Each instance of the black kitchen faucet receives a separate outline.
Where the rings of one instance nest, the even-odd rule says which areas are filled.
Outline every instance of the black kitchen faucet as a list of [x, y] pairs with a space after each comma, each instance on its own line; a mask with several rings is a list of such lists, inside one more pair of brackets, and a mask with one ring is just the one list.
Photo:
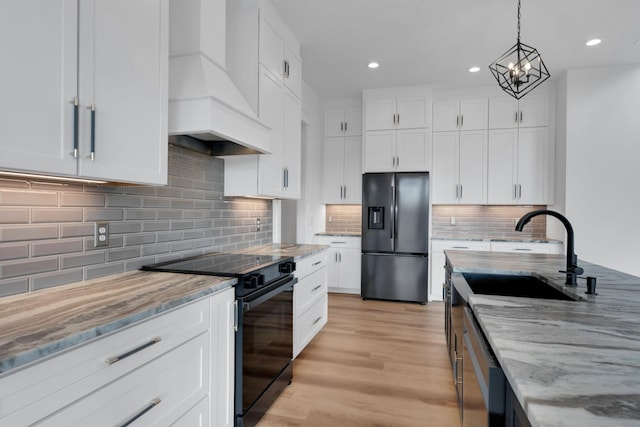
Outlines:
[[525, 225], [534, 217], [540, 215], [549, 215], [555, 217], [561, 221], [565, 227], [567, 232], [567, 250], [566, 271], [559, 271], [566, 274], [566, 278], [565, 285], [570, 286], [577, 286], [577, 277], [584, 272], [584, 269], [577, 265], [577, 256], [574, 251], [574, 234], [573, 227], [565, 216], [557, 212], [549, 210], [536, 210], [527, 213], [521, 217], [515, 227], [515, 230], [522, 232]]

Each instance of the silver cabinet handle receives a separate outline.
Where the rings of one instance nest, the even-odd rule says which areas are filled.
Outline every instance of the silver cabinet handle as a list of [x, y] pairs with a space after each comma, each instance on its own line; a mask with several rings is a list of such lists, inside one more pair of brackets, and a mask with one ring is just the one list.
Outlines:
[[528, 252], [533, 250], [529, 248], [528, 248], [514, 248], [514, 251], [519, 251]]
[[467, 246], [453, 246], [452, 249], [469, 249], [469, 247]]
[[322, 261], [318, 261], [312, 264], [312, 266], [314, 266], [318, 265], [322, 263]]
[[459, 197], [458, 183], [457, 185], [456, 183], [455, 188], [455, 198], [458, 199]]
[[90, 154], [88, 158], [93, 161], [95, 160], [95, 141], [96, 143], [95, 136], [96, 114], [96, 109], [95, 104], [91, 104], [91, 106], [86, 108], [91, 111], [91, 117], [90, 140]]
[[460, 117], [458, 114], [456, 117], [456, 127], [460, 127]]
[[521, 187], [520, 183], [519, 185], [518, 183], [518, 199], [520, 199], [522, 194]]
[[155, 399], [151, 401], [150, 401], [148, 405], [146, 406], [135, 415], [119, 425], [119, 427], [126, 427], [130, 425], [149, 411], [161, 403], [161, 399]]
[[238, 331], [239, 321], [239, 311], [238, 300], [234, 300], [234, 325], [233, 329], [235, 333], [236, 332]]
[[518, 111], [516, 111], [515, 114], [515, 121], [513, 122], [518, 123]]
[[463, 127], [464, 119], [463, 115], [461, 113], [460, 118], [460, 127]]
[[109, 366], [128, 357], [151, 346], [156, 344], [161, 341], [161, 337], [156, 337], [148, 342], [137, 347], [122, 354], [121, 355], [109, 358], [105, 361]]
[[399, 167], [399, 156], [396, 156], [396, 167]]
[[70, 102], [73, 106], [74, 112], [73, 111], [74, 116], [73, 133], [73, 147], [72, 156], [77, 159], [79, 154], [79, 102], [78, 97], [74, 97], [74, 99]]
[[344, 241], [331, 241], [330, 244], [345, 244], [348, 242]]
[[346, 132], [348, 128], [348, 122], [344, 122], [344, 131]]
[[316, 287], [312, 289], [312, 292], [314, 292], [319, 289], [322, 288], [322, 285], [317, 285]]
[[338, 254], [336, 251], [335, 256], [335, 262], [338, 263]]
[[346, 185], [342, 187], [344, 187], [344, 199], [348, 198], [347, 197], [347, 189]]
[[461, 184], [459, 185], [460, 189], [459, 194], [459, 198], [462, 199], [463, 195], [463, 185]]
[[513, 199], [517, 199], [517, 184], [515, 184], [513, 185], [513, 189], [512, 193]]
[[521, 109], [520, 114], [520, 123], [524, 122], [523, 121], [523, 113]]
[[282, 185], [283, 189], [286, 188], [286, 175], [285, 168], [282, 168]]
[[400, 115], [398, 112], [397, 117], [397, 123], [399, 126], [400, 122]]
[[344, 122], [341, 122], [340, 125], [340, 130], [343, 131], [344, 131]]
[[318, 317], [312, 324], [314, 325], [317, 324], [321, 319], [322, 321], [322, 317]]
[[284, 68], [283, 77], [285, 78], [289, 78], [290, 74], [289, 62], [287, 60], [283, 60], [283, 70]]

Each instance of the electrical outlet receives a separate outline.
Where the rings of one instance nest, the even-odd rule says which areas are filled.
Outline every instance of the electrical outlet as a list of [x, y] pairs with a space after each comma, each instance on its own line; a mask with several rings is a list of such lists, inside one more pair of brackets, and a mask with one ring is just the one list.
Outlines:
[[109, 246], [109, 222], [96, 222], [94, 228], [94, 247]]
[[456, 226], [456, 218], [452, 216], [451, 218], [450, 216], [450, 225], [454, 226], [455, 224]]
[[261, 226], [260, 219], [258, 218], [256, 218], [256, 227], [255, 231], [259, 231], [261, 230]]

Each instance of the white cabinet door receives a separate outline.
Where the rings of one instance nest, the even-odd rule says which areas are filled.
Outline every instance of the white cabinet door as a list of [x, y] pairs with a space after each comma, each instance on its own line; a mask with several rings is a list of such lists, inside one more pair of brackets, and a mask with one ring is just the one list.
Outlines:
[[491, 130], [489, 134], [488, 165], [488, 204], [513, 204], [517, 202], [517, 169], [516, 150], [518, 134], [518, 129]]
[[397, 129], [408, 129], [415, 128], [430, 127], [431, 121], [431, 100], [424, 97], [419, 97], [415, 98], [398, 98], [396, 106], [397, 118]]
[[271, 135], [270, 146], [271, 154], [259, 155], [259, 178], [258, 187], [261, 195], [273, 196], [276, 197], [281, 195], [284, 182], [284, 171], [282, 167], [283, 114], [283, 89], [281, 81], [275, 78], [266, 68], [261, 66], [261, 70], [259, 84], [259, 109], [258, 114], [261, 121], [271, 128]]
[[459, 101], [443, 101], [441, 102], [435, 102], [433, 106], [433, 128], [434, 132], [449, 131], [456, 131], [459, 127]]
[[3, 142], [0, 148], [0, 168], [7, 170], [46, 172], [64, 175], [76, 175], [76, 162], [71, 154], [73, 150], [73, 125], [74, 121], [72, 101], [77, 94], [77, 20], [78, 6], [75, 0], [52, 1], [48, 0], [31, 1], [17, 0], [5, 0], [0, 3], [0, 49], [3, 53], [4, 65], [0, 67], [0, 79], [3, 83], [2, 94], [0, 98], [0, 114], [2, 118]]
[[459, 132], [455, 131], [453, 132], [437, 132], [433, 134], [433, 151], [432, 186], [432, 204], [454, 204], [458, 203], [459, 167], [458, 145], [459, 139]]
[[282, 198], [299, 199], [301, 191], [301, 101], [292, 92], [287, 89], [284, 95], [284, 109], [282, 163], [285, 170], [285, 184], [282, 194]]
[[345, 132], [344, 131], [345, 136], [358, 136], [362, 135], [362, 112], [361, 108], [345, 108], [344, 112]]
[[[234, 390], [235, 336], [235, 311], [234, 307], [235, 297], [235, 290], [232, 288], [212, 295], [209, 300], [211, 309], [211, 373], [210, 394], [211, 400], [210, 425], [222, 427], [231, 427], [235, 426], [234, 405]], [[210, 424], [202, 424], [203, 427]]]
[[361, 136], [344, 137], [344, 181], [345, 191], [344, 198], [342, 203], [351, 204], [362, 204], [362, 151]]
[[287, 42], [284, 49], [285, 55], [284, 60], [286, 63], [286, 70], [284, 76], [284, 85], [299, 99], [301, 98], [302, 84], [301, 63], [300, 53], [299, 45], [295, 45], [291, 43]]
[[344, 135], [344, 122], [345, 124], [344, 109], [342, 108], [338, 108], [334, 109], [328, 109], [324, 111], [324, 138], [333, 137], [340, 137]]
[[332, 247], [327, 250], [327, 285], [330, 287], [334, 287], [336, 288], [340, 286], [340, 268], [339, 255], [340, 249], [334, 248]]
[[423, 129], [398, 130], [396, 138], [396, 162], [395, 171], [428, 171], [431, 167], [431, 134], [430, 129], [421, 128]]
[[[84, 3], [80, 9], [79, 45], [80, 153], [78, 172], [80, 176], [100, 179], [165, 184], [167, 179], [167, 131], [166, 124], [167, 104], [168, 48], [168, 0], [142, 0], [133, 2], [126, 0], [95, 0]], [[95, 125], [95, 140], [91, 137], [92, 121]], [[91, 117], [90, 107], [95, 106], [95, 116]], [[95, 160], [90, 159], [93, 151]]]
[[340, 248], [340, 263], [339, 267], [340, 271], [340, 282], [339, 287], [346, 290], [350, 290], [356, 293], [360, 293], [361, 281], [361, 251], [357, 249], [347, 248]]
[[259, 34], [259, 47], [258, 51], [259, 57], [259, 62], [270, 72], [277, 78], [282, 78], [284, 69], [283, 56], [284, 58], [284, 36], [279, 28], [278, 22], [266, 12], [260, 9]]
[[[374, 131], [379, 130], [387, 130], [396, 128], [395, 116], [396, 110], [396, 99], [385, 99], [383, 100], [375, 100], [367, 101], [365, 105], [365, 116], [366, 130], [370, 130]], [[407, 113], [407, 119], [410, 123], [413, 114]]]
[[485, 204], [487, 201], [487, 131], [465, 131], [460, 133], [459, 146], [459, 167], [458, 165], [460, 186], [459, 195], [459, 202], [465, 204]]
[[489, 129], [513, 128], [517, 127], [519, 119], [518, 110], [518, 101], [511, 97], [503, 96], [505, 97], [495, 97], [489, 99]]
[[519, 124], [520, 127], [528, 127], [547, 126], [548, 124], [549, 110], [549, 100], [547, 94], [535, 95], [531, 94], [519, 100], [520, 119]]
[[344, 167], [344, 139], [340, 137], [335, 138], [324, 138], [324, 166], [323, 170], [324, 184], [324, 204], [339, 204], [343, 203]]
[[535, 128], [520, 128], [519, 131], [517, 164], [518, 204], [547, 204], [545, 186], [547, 181], [544, 179], [546, 172], [546, 161], [548, 138], [548, 130], [545, 126]]
[[460, 130], [476, 130], [487, 129], [488, 123], [488, 103], [487, 99], [469, 99], [460, 101], [460, 124], [459, 126]]
[[396, 130], [388, 130], [384, 131], [378, 131], [366, 132], [364, 152], [364, 172], [382, 172], [393, 171], [395, 166], [395, 156], [396, 134]]

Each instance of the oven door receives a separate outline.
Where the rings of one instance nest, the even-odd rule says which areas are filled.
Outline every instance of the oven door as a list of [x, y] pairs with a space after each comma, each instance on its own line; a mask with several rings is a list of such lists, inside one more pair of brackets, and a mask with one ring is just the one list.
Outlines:
[[258, 292], [238, 299], [239, 305], [242, 309], [236, 340], [236, 391], [235, 406], [238, 419], [236, 425], [246, 426], [253, 425], [262, 415], [276, 397], [291, 380], [291, 364], [293, 349], [293, 284], [298, 281], [292, 276], [288, 276]]

